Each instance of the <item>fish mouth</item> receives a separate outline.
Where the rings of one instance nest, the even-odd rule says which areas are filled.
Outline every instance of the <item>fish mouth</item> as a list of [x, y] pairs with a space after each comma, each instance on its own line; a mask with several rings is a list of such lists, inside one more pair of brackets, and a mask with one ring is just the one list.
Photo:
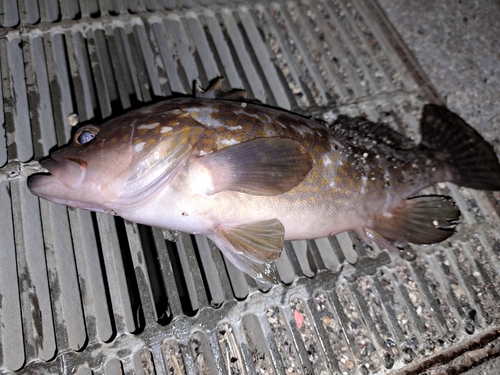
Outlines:
[[32, 177], [29, 182], [29, 186], [32, 191], [37, 191], [44, 190], [49, 184], [53, 184], [59, 182], [71, 189], [77, 189], [82, 183], [85, 177], [87, 169], [87, 164], [84, 160], [76, 158], [68, 158], [53, 156], [40, 161], [41, 166], [46, 169], [49, 173], [45, 174], [39, 174]]

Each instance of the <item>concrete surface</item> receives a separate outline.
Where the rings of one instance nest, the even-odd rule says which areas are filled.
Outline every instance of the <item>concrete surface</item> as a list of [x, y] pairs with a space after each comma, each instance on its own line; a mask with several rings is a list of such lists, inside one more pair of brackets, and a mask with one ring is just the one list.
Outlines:
[[439, 92], [446, 101], [449, 108], [458, 113], [485, 136], [491, 142], [495, 143], [498, 151], [500, 140], [500, 110], [498, 106], [500, 91], [500, 2], [493, 0], [472, 1], [452, 0], [435, 1], [431, 0], [416, 1], [406, 0], [378, 0], [380, 4]]

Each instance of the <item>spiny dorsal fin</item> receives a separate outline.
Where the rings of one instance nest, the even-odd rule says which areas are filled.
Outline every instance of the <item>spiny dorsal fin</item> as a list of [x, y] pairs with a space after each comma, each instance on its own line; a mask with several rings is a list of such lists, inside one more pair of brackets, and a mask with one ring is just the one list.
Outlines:
[[246, 99], [247, 95], [246, 90], [235, 90], [228, 92], [223, 89], [222, 85], [225, 79], [223, 78], [217, 78], [214, 82], [206, 91], [201, 88], [198, 84], [195, 84], [194, 92], [196, 98], [220, 99], [231, 100], [240, 100], [242, 101]]
[[386, 145], [394, 149], [408, 149], [416, 146], [413, 140], [394, 130], [390, 126], [385, 123], [374, 123], [362, 117], [357, 117], [353, 118], [343, 115], [341, 115], [331, 127], [336, 132], [341, 132], [346, 137], [356, 139], [357, 143], [365, 141], [368, 145], [374, 141], [379, 145]]
[[419, 196], [402, 201], [400, 205], [387, 213], [379, 213], [372, 218], [365, 229], [368, 238], [373, 240], [383, 247], [394, 249], [397, 242], [408, 242], [416, 244], [434, 244], [444, 240], [453, 234], [458, 222], [460, 216], [460, 212], [451, 198], [443, 196]]
[[257, 279], [277, 283], [276, 271], [274, 262], [280, 255], [283, 248], [284, 240], [284, 226], [276, 219], [262, 221], [239, 225], [223, 224], [217, 225], [214, 229], [215, 235], [209, 236], [212, 240], [221, 250], [228, 259], [238, 268], [244, 272]]
[[310, 156], [298, 142], [287, 138], [271, 137], [256, 139], [226, 147], [213, 153], [200, 157], [199, 162], [211, 172], [213, 185], [207, 193], [212, 194], [228, 190], [236, 191], [254, 195], [267, 196], [282, 194], [290, 190], [302, 182], [312, 167], [312, 161]]

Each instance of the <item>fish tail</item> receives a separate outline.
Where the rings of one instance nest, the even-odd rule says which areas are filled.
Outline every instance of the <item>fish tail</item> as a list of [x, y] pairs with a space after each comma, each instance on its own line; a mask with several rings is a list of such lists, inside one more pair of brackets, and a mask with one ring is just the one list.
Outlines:
[[436, 157], [444, 159], [446, 171], [446, 180], [458, 185], [475, 189], [496, 191], [500, 190], [500, 166], [497, 155], [489, 143], [460, 117], [445, 107], [432, 104], [427, 104], [424, 108], [421, 122], [422, 144], [436, 152]]

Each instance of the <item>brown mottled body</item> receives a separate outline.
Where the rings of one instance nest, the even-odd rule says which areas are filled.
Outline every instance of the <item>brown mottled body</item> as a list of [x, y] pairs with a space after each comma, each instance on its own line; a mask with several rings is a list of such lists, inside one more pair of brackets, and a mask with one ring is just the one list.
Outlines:
[[[443, 172], [436, 173], [437, 166], [432, 157], [433, 152], [422, 147], [405, 151], [394, 148], [394, 141], [388, 138], [386, 143], [380, 143], [375, 136], [355, 134], [352, 130], [359, 121], [346, 118], [330, 128], [315, 121], [281, 111], [251, 104], [217, 100], [177, 99], [147, 109], [148, 114], [140, 110], [133, 114], [136, 131], [140, 124], [158, 123], [162, 126], [170, 126], [174, 132], [185, 127], [201, 126], [205, 129], [193, 148], [193, 158], [171, 183], [171, 190], [164, 199], [179, 201], [194, 202], [175, 206], [177, 210], [166, 226], [175, 229], [210, 234], [210, 228], [197, 228], [189, 222], [195, 222], [198, 215], [211, 216], [207, 220], [214, 223], [227, 221], [241, 223], [277, 218], [285, 227], [285, 239], [318, 238], [349, 229], [362, 229], [374, 214], [387, 211], [398, 205], [400, 200], [442, 179]], [[198, 158], [227, 147], [254, 139], [280, 137], [296, 140], [312, 156], [313, 167], [304, 180], [294, 188], [278, 196], [256, 196], [230, 191], [204, 196], [195, 184], [203, 184]], [[148, 132], [142, 131], [140, 142], [156, 142], [158, 137], [168, 137], [170, 133], [160, 134], [158, 128]], [[147, 224], [157, 225], [158, 218], [155, 212]], [[170, 204], [161, 204], [162, 209], [168, 212]], [[125, 217], [135, 219], [134, 215], [121, 214]], [[182, 111], [181, 117], [175, 110]], [[203, 213], [196, 208], [203, 207]]]
[[284, 239], [319, 238], [353, 228], [365, 239], [393, 249], [396, 242], [435, 243], [447, 238], [455, 227], [459, 212], [449, 199], [434, 196], [406, 199], [423, 188], [440, 181], [451, 181], [475, 188], [500, 189], [500, 165], [491, 147], [459, 117], [442, 107], [429, 105], [425, 107], [422, 121], [423, 143], [416, 145], [385, 125], [372, 123], [362, 118], [341, 117], [330, 127], [300, 116], [255, 104], [213, 99], [218, 96], [234, 98], [234, 94], [221, 92], [219, 80], [210, 91], [200, 94], [201, 98], [179, 98], [151, 105], [112, 120], [100, 127], [86, 126], [78, 131], [71, 145], [51, 155], [43, 164], [53, 175], [32, 177], [30, 190], [38, 196], [66, 205], [115, 214], [139, 223], [209, 236], [235, 265], [253, 276], [275, 281], [273, 261], [280, 255]]

